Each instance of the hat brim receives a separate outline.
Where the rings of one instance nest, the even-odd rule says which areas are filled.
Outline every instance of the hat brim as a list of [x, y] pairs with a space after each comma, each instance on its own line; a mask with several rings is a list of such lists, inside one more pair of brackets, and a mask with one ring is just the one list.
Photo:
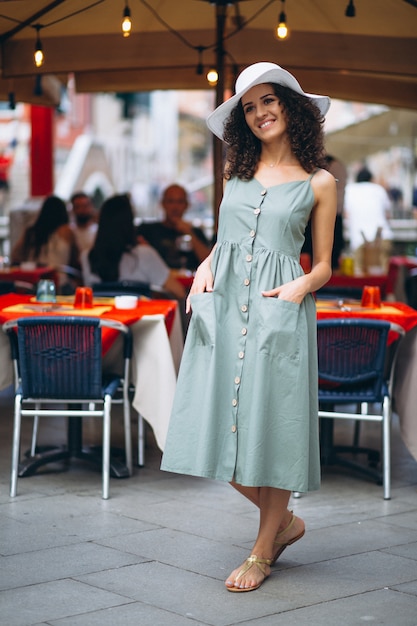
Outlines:
[[207, 118], [206, 122], [209, 129], [219, 138], [224, 141], [224, 125], [231, 112], [237, 105], [242, 96], [253, 87], [260, 84], [268, 83], [279, 84], [289, 88], [298, 93], [311, 99], [318, 108], [323, 116], [325, 116], [330, 107], [330, 97], [315, 94], [305, 93], [295, 78], [288, 72], [282, 68], [278, 67], [267, 71], [253, 80], [241, 90], [216, 108]]

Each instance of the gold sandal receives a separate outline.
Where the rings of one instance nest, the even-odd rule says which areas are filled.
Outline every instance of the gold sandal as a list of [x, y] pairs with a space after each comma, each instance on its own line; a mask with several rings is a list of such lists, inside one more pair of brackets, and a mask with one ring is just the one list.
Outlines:
[[280, 542], [279, 538], [291, 528], [295, 522], [297, 518], [291, 510], [292, 517], [290, 521], [286, 528], [279, 532], [277, 534], [274, 541], [274, 545], [279, 546], [272, 559], [271, 562], [272, 566], [278, 559], [287, 546], [291, 545], [303, 537], [305, 533], [305, 528], [296, 536], [286, 542]]
[[257, 566], [264, 576], [263, 580], [260, 581], [257, 585], [249, 587], [244, 588], [234, 587], [236, 586], [230, 587], [226, 586], [227, 590], [231, 592], [248, 592], [259, 588], [268, 576], [265, 571], [264, 565], [272, 565], [272, 559], [259, 559], [256, 555], [252, 555], [246, 559], [245, 563], [240, 571], [236, 577], [236, 581], [244, 575], [253, 565]]

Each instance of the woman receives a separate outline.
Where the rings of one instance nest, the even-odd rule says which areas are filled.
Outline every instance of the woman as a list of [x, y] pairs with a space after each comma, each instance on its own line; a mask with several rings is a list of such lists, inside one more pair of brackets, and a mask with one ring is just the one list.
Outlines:
[[[305, 94], [293, 76], [273, 63], [255, 63], [243, 71], [237, 80], [235, 96], [218, 107], [208, 118], [208, 127], [229, 145], [225, 174], [226, 183], [220, 214], [217, 244], [206, 260], [198, 268], [188, 301], [193, 313], [188, 333], [162, 465], [164, 470], [226, 480], [260, 509], [258, 535], [249, 558], [226, 579], [228, 591], [251, 591], [258, 588], [270, 573], [273, 564], [285, 548], [304, 536], [304, 522], [287, 509], [291, 491], [307, 491], [319, 488], [320, 465], [318, 439], [316, 312], [312, 293], [326, 283], [331, 275], [331, 257], [336, 207], [336, 190], [334, 177], [324, 169], [322, 122], [330, 103], [327, 97]], [[314, 252], [311, 272], [305, 275], [299, 262], [304, 232], [311, 213]]]
[[[38, 216], [34, 224], [28, 227], [12, 251], [12, 263], [19, 263], [27, 261], [31, 261], [56, 268], [58, 271], [65, 266], [69, 268], [78, 268], [78, 258], [74, 235], [69, 223], [69, 217], [66, 206], [63, 200], [56, 196], [49, 196], [44, 201]], [[61, 291], [63, 286], [70, 282], [66, 272], [58, 272]]]
[[178, 298], [184, 298], [185, 294], [183, 286], [177, 281], [159, 255], [151, 246], [138, 244], [134, 225], [133, 212], [130, 201], [127, 195], [115, 195], [105, 201], [101, 209], [95, 242], [90, 251], [84, 251], [81, 255], [81, 261], [83, 277], [85, 284], [89, 285], [100, 282], [112, 282], [126, 280], [131, 280], [146, 283], [160, 287], [169, 292]]

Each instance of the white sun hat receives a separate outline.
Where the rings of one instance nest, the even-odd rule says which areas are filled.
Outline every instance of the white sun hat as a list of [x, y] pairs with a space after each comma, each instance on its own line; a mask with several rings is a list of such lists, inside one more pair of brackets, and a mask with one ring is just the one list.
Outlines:
[[330, 98], [327, 96], [305, 93], [298, 82], [292, 74], [275, 63], [265, 62], [258, 62], [249, 66], [241, 72], [236, 81], [235, 88], [235, 95], [217, 107], [207, 118], [207, 125], [212, 132], [218, 137], [223, 140], [224, 124], [231, 112], [238, 103], [242, 96], [254, 86], [265, 83], [274, 83], [282, 85], [289, 88], [298, 93], [310, 98], [319, 109], [323, 116], [326, 114], [330, 106]]

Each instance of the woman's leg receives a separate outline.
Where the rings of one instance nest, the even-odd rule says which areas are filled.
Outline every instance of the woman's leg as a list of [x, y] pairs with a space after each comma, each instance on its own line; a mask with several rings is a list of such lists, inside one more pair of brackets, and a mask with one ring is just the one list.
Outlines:
[[[257, 506], [260, 510], [260, 521], [257, 539], [251, 553], [261, 559], [273, 559], [277, 548], [275, 542], [277, 534], [286, 528], [291, 520], [292, 515], [288, 508], [288, 503], [291, 493], [290, 491], [268, 487], [255, 488], [242, 486], [232, 483], [235, 488]], [[226, 587], [237, 587], [241, 589], [256, 586], [270, 573], [270, 567], [266, 564], [261, 565], [264, 573], [255, 564], [248, 569], [246, 573], [238, 577], [242, 566], [233, 571], [226, 581]], [[288, 531], [288, 537], [286, 532], [280, 534], [280, 543], [284, 543], [290, 540], [304, 530], [304, 523], [300, 518], [296, 518], [295, 522]]]
[[260, 487], [246, 487], [232, 481], [230, 482], [231, 486], [259, 508], [260, 506]]
[[[230, 484], [234, 488], [256, 506], [260, 509], [260, 497], [261, 487], [247, 487], [239, 484], [232, 481]], [[278, 528], [278, 533], [282, 531], [287, 527], [290, 522], [292, 518], [292, 512], [287, 508], [282, 517], [281, 522]], [[299, 523], [295, 523], [293, 529], [289, 535], [289, 538], [298, 535], [301, 529]], [[301, 526], [304, 526], [304, 524], [300, 518], [296, 518], [301, 521]], [[284, 535], [281, 540], [288, 538]]]

